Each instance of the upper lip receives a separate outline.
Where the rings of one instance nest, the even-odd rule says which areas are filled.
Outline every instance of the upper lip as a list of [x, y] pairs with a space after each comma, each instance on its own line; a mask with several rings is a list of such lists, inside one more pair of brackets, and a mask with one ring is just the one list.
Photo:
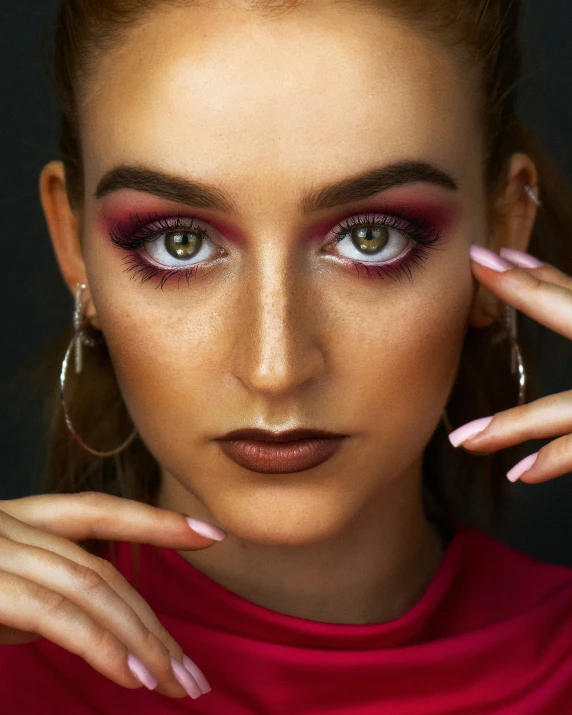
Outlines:
[[228, 440], [245, 439], [258, 441], [279, 442], [284, 442], [307, 439], [319, 439], [344, 437], [345, 435], [320, 430], [304, 428], [297, 428], [279, 432], [275, 432], [267, 430], [250, 428], [245, 428], [232, 431], [216, 439], [223, 440]]

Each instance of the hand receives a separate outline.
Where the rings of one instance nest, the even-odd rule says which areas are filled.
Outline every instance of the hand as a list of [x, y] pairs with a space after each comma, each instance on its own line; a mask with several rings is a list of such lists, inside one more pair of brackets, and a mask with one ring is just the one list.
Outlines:
[[[93, 668], [123, 687], [134, 689], [143, 686], [128, 667], [128, 655], [133, 655], [151, 671], [150, 690], [159, 681], [158, 692], [170, 697], [198, 696], [210, 691], [210, 686], [197, 666], [185, 656], [181, 647], [163, 627], [149, 606], [110, 562], [89, 553], [73, 542], [90, 539], [121, 540], [184, 550], [203, 549], [213, 545], [213, 540], [198, 534], [190, 528], [183, 514], [98, 492], [84, 492], [70, 495], [40, 495], [11, 500], [0, 500], [0, 645], [32, 642], [43, 637], [84, 658]], [[177, 670], [186, 684], [184, 689], [173, 673], [171, 657], [178, 661]], [[192, 671], [192, 676], [186, 677], [182, 662]]]
[[[487, 427], [462, 443], [464, 449], [487, 453], [515, 445], [529, 439], [541, 439], [555, 436], [559, 437], [519, 462], [506, 475], [512, 482], [519, 478], [528, 483], [544, 482], [572, 471], [572, 389], [500, 412], [488, 418], [481, 418], [450, 432], [449, 439], [456, 448], [463, 436], [462, 431], [475, 423], [475, 427]], [[572, 340], [572, 278], [546, 262], [534, 269], [515, 264], [528, 254], [513, 250], [501, 249], [500, 256], [480, 247], [471, 246], [472, 267], [474, 274], [479, 281], [504, 301], [550, 329]], [[504, 264], [511, 268], [500, 272], [489, 267], [491, 259], [500, 267]], [[482, 257], [487, 263], [487, 268], [476, 261]]]

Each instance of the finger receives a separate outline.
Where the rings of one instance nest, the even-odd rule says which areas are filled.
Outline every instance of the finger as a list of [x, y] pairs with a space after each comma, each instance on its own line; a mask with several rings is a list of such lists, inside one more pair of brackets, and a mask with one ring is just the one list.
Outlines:
[[[472, 451], [488, 453], [509, 447], [533, 439], [543, 439], [572, 433], [572, 390], [546, 396], [524, 405], [518, 406], [496, 413], [484, 430], [456, 445]], [[450, 440], [455, 438], [455, 433], [462, 434], [465, 429], [470, 430], [471, 422], [458, 428], [449, 434]]]
[[[45, 575], [44, 561], [50, 563], [50, 553], [53, 558], [59, 557], [74, 565], [75, 569], [80, 569], [81, 578], [93, 578], [89, 574], [85, 577], [81, 575], [85, 571], [93, 572], [106, 582], [108, 588], [114, 592], [120, 603], [126, 603], [145, 627], [173, 657], [181, 661], [184, 654], [180, 645], [162, 625], [149, 605], [110, 562], [91, 554], [72, 542], [56, 535], [41, 531], [0, 511], [0, 530], [7, 538], [9, 548], [5, 548], [0, 555], [0, 567], [30, 578], [46, 586], [64, 593], [51, 577]], [[17, 558], [16, 544], [36, 549], [39, 554], [35, 559], [26, 557]], [[79, 602], [68, 589], [65, 594], [77, 603]], [[206, 682], [206, 678], [202, 674], [202, 680]], [[64, 582], [70, 581], [68, 576]], [[132, 653], [137, 656], [137, 652]]]
[[543, 262], [542, 265], [534, 268], [527, 267], [514, 260], [514, 255], [511, 249], [501, 248], [499, 253], [501, 257], [508, 261], [529, 272], [540, 279], [568, 289], [572, 291], [572, 277], [557, 268], [548, 262]]
[[[545, 482], [572, 472], [572, 435], [568, 434], [552, 441], [543, 447], [535, 455], [530, 455], [512, 467], [508, 474], [512, 474], [511, 482], [517, 479], [531, 484]], [[522, 467], [529, 468], [522, 472]]]
[[[73, 541], [82, 541], [90, 539], [112, 540], [142, 543], [163, 547], [185, 550], [203, 549], [214, 544], [212, 539], [202, 536], [191, 528], [184, 514], [104, 493], [90, 491], [73, 494], [43, 494], [12, 500], [0, 500], [0, 510], [23, 522], [41, 529], [40, 535], [48, 532]], [[224, 531], [214, 527], [221, 537], [225, 535]]]
[[[28, 592], [35, 587], [44, 591], [39, 591], [39, 599], [51, 599], [48, 603], [60, 603], [62, 607], [77, 615], [77, 608], [82, 613], [89, 615], [99, 630], [96, 634], [95, 625], [86, 620], [83, 628], [91, 628], [92, 642], [96, 645], [103, 632], [110, 632], [122, 646], [124, 650], [139, 659], [155, 677], [161, 687], [161, 692], [172, 697], [181, 697], [186, 694], [174, 676], [171, 666], [171, 656], [182, 662], [184, 654], [182, 648], [166, 632], [162, 640], [155, 634], [163, 629], [148, 606], [147, 619], [152, 622], [152, 629], [148, 628], [135, 609], [110, 586], [110, 582], [123, 578], [111, 564], [105, 560], [93, 558], [99, 570], [93, 569], [45, 549], [26, 545], [0, 537], [0, 570], [5, 574], [15, 575], [34, 585], [27, 586]], [[53, 613], [50, 604], [37, 618], [49, 618]], [[113, 664], [120, 680], [125, 673], [123, 661], [120, 668]], [[135, 592], [128, 586], [130, 602]], [[48, 592], [60, 595], [60, 600], [55, 596], [47, 596]], [[114, 653], [119, 652], [114, 644]], [[169, 641], [169, 646], [165, 645], [164, 640]]]
[[[14, 628], [37, 633], [70, 652], [80, 656], [96, 670], [109, 679], [124, 687], [133, 689], [143, 686], [127, 665], [128, 650], [116, 635], [95, 620], [85, 611], [60, 593], [53, 591], [16, 574], [8, 572], [0, 572], [2, 587], [0, 591], [0, 620], [5, 624]], [[179, 689], [173, 697], [184, 696]]]
[[[503, 301], [526, 314], [533, 319], [567, 338], [572, 339], [572, 291], [561, 277], [556, 283], [549, 280], [544, 280], [539, 277], [541, 269], [525, 269], [512, 264], [512, 269], [500, 272], [471, 260], [471, 264], [476, 277]], [[545, 270], [544, 276], [549, 274], [556, 278], [556, 273]]]

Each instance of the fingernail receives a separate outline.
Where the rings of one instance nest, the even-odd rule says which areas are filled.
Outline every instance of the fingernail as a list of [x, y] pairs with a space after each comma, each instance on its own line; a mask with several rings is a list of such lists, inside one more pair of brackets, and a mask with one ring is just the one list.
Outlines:
[[514, 267], [512, 264], [505, 260], [495, 253], [483, 247], [472, 244], [470, 247], [470, 258], [479, 264], [499, 272], [503, 272]]
[[132, 654], [128, 654], [127, 663], [131, 671], [140, 681], [144, 686], [153, 691], [158, 686], [158, 682], [144, 664], [134, 656]]
[[526, 268], [536, 268], [545, 264], [530, 254], [517, 250], [504, 247], [500, 249], [500, 255], [521, 267]]
[[222, 530], [212, 525], [200, 520], [190, 517], [185, 517], [191, 529], [203, 536], [209, 538], [219, 541], [223, 540], [227, 534]]
[[466, 440], [480, 433], [485, 430], [492, 420], [494, 416], [489, 416], [487, 417], [479, 418], [463, 425], [450, 433], [449, 433], [448, 437], [452, 445], [456, 447]]
[[512, 482], [517, 481], [526, 471], [532, 467], [536, 460], [539, 452], [537, 452], [528, 456], [519, 462], [514, 466], [509, 471], [506, 476]]
[[197, 683], [204, 694], [209, 693], [212, 689], [206, 678], [202, 672], [199, 668], [191, 659], [184, 655], [183, 658], [183, 663], [184, 665], [194, 678]]
[[179, 682], [191, 698], [196, 699], [202, 695], [202, 692], [199, 686], [189, 671], [180, 663], [173, 658], [171, 658], [171, 662], [174, 674]]

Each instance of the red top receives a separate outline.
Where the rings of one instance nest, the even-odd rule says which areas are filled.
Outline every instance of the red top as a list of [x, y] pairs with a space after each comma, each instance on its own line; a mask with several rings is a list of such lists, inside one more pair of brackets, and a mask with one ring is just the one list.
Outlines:
[[188, 697], [173, 699], [142, 687], [134, 690], [121, 687], [94, 670], [83, 659], [44, 639], [28, 644], [0, 646], [0, 712], [4, 715], [167, 715], [177, 713], [199, 713], [205, 715], [443, 715], [570, 715], [572, 711], [572, 569], [540, 562], [469, 525], [459, 526], [423, 596], [408, 612], [390, 622], [374, 625], [328, 624], [280, 614], [243, 599], [201, 573], [172, 549], [141, 545], [139, 586], [133, 579], [129, 543], [116, 543], [119, 569], [149, 603], [159, 619], [206, 676], [213, 690], [195, 700]]

